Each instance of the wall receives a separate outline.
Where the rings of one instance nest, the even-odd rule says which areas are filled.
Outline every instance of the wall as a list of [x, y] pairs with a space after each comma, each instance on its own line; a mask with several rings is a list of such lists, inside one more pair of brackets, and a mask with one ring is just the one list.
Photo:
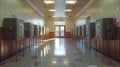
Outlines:
[[38, 23], [41, 24], [43, 27], [44, 23], [44, 19], [29, 5], [27, 5], [29, 4], [24, 1], [26, 0], [0, 0], [0, 9], [1, 7], [0, 12], [0, 28], [2, 26], [2, 22], [3, 18], [8, 17], [16, 17], [25, 21], [29, 21], [36, 24], [36, 23], [40, 22]]
[[[50, 32], [49, 36], [52, 37], [54, 37], [54, 22], [56, 19], [56, 18], [48, 17], [46, 17], [45, 22], [46, 27], [48, 27]], [[71, 27], [72, 29], [75, 25], [75, 21], [74, 17], [70, 17], [66, 18], [67, 19], [64, 18], [61, 19], [61, 18], [58, 19], [57, 17], [57, 20], [64, 20], [65, 19], [66, 23], [66, 31], [65, 35], [69, 34]], [[70, 37], [69, 35], [68, 37]]]
[[66, 32], [70, 32], [70, 29], [74, 27], [75, 25], [75, 18], [73, 17], [69, 17], [67, 18], [66, 27]]
[[[117, 30], [117, 38], [116, 40], [105, 40], [93, 39], [93, 42], [91, 37], [90, 41], [91, 43], [90, 42], [90, 46], [93, 45], [95, 45], [91, 47], [93, 47], [97, 50], [101, 52], [102, 52], [108, 56], [109, 56], [117, 60], [120, 60], [120, 55], [119, 51], [120, 53], [120, 47], [119, 49], [120, 45], [120, 35], [119, 37], [120, 30], [120, 26], [119, 28], [120, 24], [120, 14], [119, 16], [120, 12], [120, 0], [94, 0], [92, 4], [88, 6], [86, 10], [77, 17], [76, 18], [76, 26], [79, 25], [85, 24], [86, 23], [85, 18], [89, 16], [90, 16], [90, 21], [94, 21], [101, 18], [108, 18], [106, 17], [111, 18], [116, 18], [118, 23], [116, 24], [118, 25]], [[112, 42], [114, 41], [114, 43]], [[93, 44], [94, 43], [96, 44]]]
[[[119, 25], [120, 27], [120, 14], [119, 16], [120, 12], [120, 3], [119, 5], [120, 1], [120, 0], [94, 0], [92, 4], [90, 6], [89, 5], [85, 11], [82, 12], [84, 13], [82, 13], [78, 16], [76, 21], [80, 21], [83, 17], [84, 18], [87, 16], [91, 16], [93, 20], [94, 19], [95, 20], [100, 18], [107, 17], [112, 17], [116, 18]], [[82, 22], [78, 22], [80, 23]]]
[[46, 27], [48, 27], [50, 32], [54, 32], [54, 18], [50, 17], [46, 17], [45, 22]]
[[[54, 22], [56, 19], [54, 18], [50, 17], [46, 17], [45, 25], [49, 28], [51, 32], [54, 32]], [[69, 32], [71, 28], [73, 28], [75, 24], [74, 17], [70, 17], [65, 19], [66, 23], [66, 32]], [[62, 19], [57, 19], [58, 20], [64, 20]]]
[[[3, 19], [7, 17], [15, 17], [23, 20], [27, 22], [31, 22], [31, 23], [39, 25], [44, 26], [44, 17], [43, 17], [34, 10], [25, 0], [0, 0], [0, 62], [8, 57], [12, 56], [13, 55], [22, 49], [24, 48], [22, 46], [25, 44], [23, 44], [23, 40], [20, 40], [20, 42], [19, 40], [20, 44], [18, 44], [14, 41], [8, 40], [3, 40], [2, 36], [3, 34], [3, 30], [2, 25], [3, 27], [2, 23]], [[29, 45], [28, 44], [28, 41], [26, 41], [29, 39], [25, 39], [27, 40], [24, 40], [26, 42], [25, 46]], [[16, 45], [20, 46], [19, 47], [17, 50]], [[30, 42], [33, 43], [33, 41]], [[33, 40], [32, 38], [31, 40]]]

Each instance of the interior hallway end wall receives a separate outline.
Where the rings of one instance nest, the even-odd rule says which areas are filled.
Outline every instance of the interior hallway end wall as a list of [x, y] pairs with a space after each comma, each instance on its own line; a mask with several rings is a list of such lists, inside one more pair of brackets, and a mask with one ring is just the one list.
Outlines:
[[[50, 37], [55, 37], [54, 28], [54, 24], [55, 18], [51, 17], [46, 17], [45, 22], [46, 27], [48, 27], [50, 32]], [[70, 29], [74, 27], [75, 25], [75, 18], [73, 17], [70, 17], [66, 18], [66, 32], [65, 33], [66, 37], [69, 37], [70, 37], [69, 32], [70, 34]], [[67, 35], [68, 35], [69, 36], [67, 36]]]

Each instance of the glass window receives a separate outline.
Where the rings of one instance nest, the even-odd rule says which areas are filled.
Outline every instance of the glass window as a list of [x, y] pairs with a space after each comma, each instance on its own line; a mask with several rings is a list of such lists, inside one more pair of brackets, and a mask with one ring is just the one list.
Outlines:
[[56, 21], [55, 20], [54, 25], [65, 25], [65, 21]]

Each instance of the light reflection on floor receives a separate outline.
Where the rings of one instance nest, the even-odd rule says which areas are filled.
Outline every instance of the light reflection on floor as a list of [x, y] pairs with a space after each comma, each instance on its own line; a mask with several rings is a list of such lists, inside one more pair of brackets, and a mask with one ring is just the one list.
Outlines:
[[[55, 37], [55, 41], [51, 40], [48, 42], [41, 44], [36, 45], [30, 48], [32, 49], [29, 52], [29, 48], [24, 51], [25, 52], [25, 56], [23, 57], [18, 55], [21, 55], [21, 53], [19, 54], [17, 54], [19, 59], [21, 60], [14, 62], [16, 61], [12, 62], [10, 61], [16, 59], [16, 56], [7, 60], [7, 62], [2, 63], [1, 62], [0, 67], [120, 67], [119, 63], [118, 63], [115, 61], [109, 58], [105, 57], [104, 58], [104, 63], [101, 59], [101, 55], [102, 54], [98, 53], [96, 58], [96, 56], [95, 53], [96, 55], [95, 51], [93, 52], [88, 51], [88, 47], [87, 49], [85, 45], [83, 42], [82, 40], [82, 42], [73, 40], [74, 39], [56, 38]], [[32, 52], [34, 49], [35, 53]], [[40, 46], [45, 45], [42, 47]]]
[[54, 55], [57, 56], [65, 56], [66, 55], [65, 44], [64, 40], [62, 39], [57, 38], [56, 37], [55, 42], [54, 46], [55, 45], [54, 51]]

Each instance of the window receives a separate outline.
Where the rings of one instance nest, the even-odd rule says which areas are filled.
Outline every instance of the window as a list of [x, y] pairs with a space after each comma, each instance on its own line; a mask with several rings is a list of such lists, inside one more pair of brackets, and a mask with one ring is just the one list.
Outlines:
[[54, 25], [65, 25], [65, 21], [56, 21], [55, 20]]

